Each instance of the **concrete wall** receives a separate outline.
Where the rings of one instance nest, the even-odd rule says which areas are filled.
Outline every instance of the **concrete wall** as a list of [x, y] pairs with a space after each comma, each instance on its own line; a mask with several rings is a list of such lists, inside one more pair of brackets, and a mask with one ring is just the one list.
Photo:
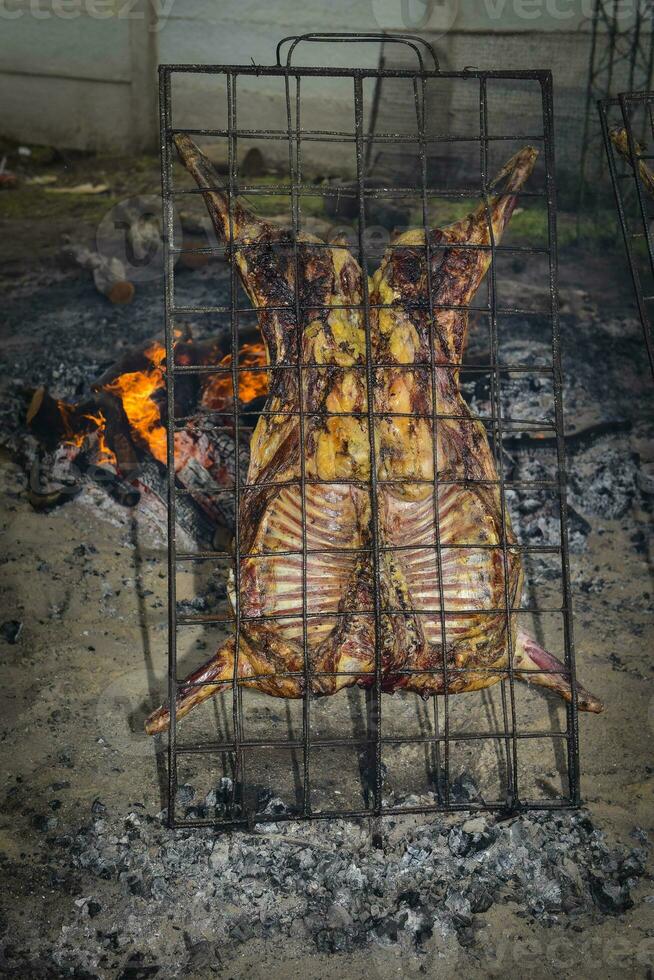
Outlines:
[[0, 7], [0, 133], [19, 140], [82, 149], [126, 151], [151, 146], [156, 142], [156, 32], [151, 29], [156, 19], [150, 0], [130, 0], [129, 16], [121, 16], [125, 0], [4, 0]]
[[[579, 156], [590, 40], [588, 16], [593, 0], [301, 0], [35, 0], [0, 0], [0, 132], [24, 140], [85, 148], [122, 150], [156, 144], [156, 63], [273, 63], [275, 43], [283, 35], [310, 31], [402, 29], [422, 34], [434, 42], [444, 67], [459, 69], [470, 65], [484, 68], [551, 67], [555, 76], [558, 152], [561, 167], [573, 169]], [[334, 80], [303, 84], [302, 119], [318, 129], [344, 128], [352, 119], [350, 83]], [[241, 81], [237, 93], [240, 125], [255, 128], [283, 128], [286, 124], [282, 82], [254, 78]], [[193, 126], [219, 126], [225, 123], [225, 97], [219, 81], [184, 79], [176, 89], [176, 123]], [[303, 45], [295, 59], [302, 64], [376, 65], [378, 46]], [[442, 124], [464, 127], [475, 124], [476, 101], [441, 87], [430, 104], [430, 116]], [[505, 86], [498, 103], [506, 125], [528, 124], [522, 93], [515, 87]], [[412, 110], [401, 95], [386, 91], [383, 104], [383, 126], [394, 131]], [[333, 147], [317, 144], [307, 149], [307, 160], [327, 168], [350, 169], [353, 161], [337, 155]], [[390, 64], [408, 63], [404, 56], [392, 54], [388, 45]], [[615, 80], [616, 92], [625, 84], [618, 71]], [[634, 5], [622, 4], [624, 17]]]
[[[578, 170], [583, 126], [591, 35], [589, 18], [594, 0], [430, 0], [332, 0], [328, 3], [306, 0], [301, 5], [285, 0], [264, 4], [256, 0], [224, 0], [218, 8], [209, 0], [187, 0], [174, 6], [159, 34], [159, 53], [161, 62], [240, 63], [245, 62], [272, 63], [276, 38], [303, 31], [329, 31], [342, 24], [348, 31], [389, 29], [420, 33], [433, 42], [443, 68], [552, 68], [555, 80], [556, 131], [560, 172]], [[351, 121], [351, 89], [349, 83], [332, 81], [304, 85], [303, 120], [311, 120], [314, 128], [336, 129]], [[282, 83], [244, 78], [238, 89], [238, 108], [252, 128], [282, 127], [286, 124]], [[464, 86], [433, 86], [429, 115], [437, 117], [439, 130], [452, 126], [458, 131], [477, 127], [478, 103]], [[179, 118], [187, 119], [187, 125], [220, 126], [223, 93], [202, 93], [202, 82], [187, 79], [178, 91]], [[301, 64], [375, 65], [378, 54], [378, 46], [311, 45], [298, 48], [295, 59]], [[495, 122], [516, 132], [533, 130], [534, 99], [526, 99], [519, 86], [497, 85]], [[398, 132], [412, 110], [410, 90], [402, 94], [398, 86], [386, 85], [379, 128]], [[306, 144], [305, 160], [325, 169], [352, 170], [353, 160], [333, 147]], [[389, 43], [386, 58], [390, 66], [413, 64], [415, 55]], [[625, 89], [627, 68], [625, 63], [614, 72], [616, 92]], [[624, 3], [619, 26], [626, 27], [634, 5]], [[274, 155], [274, 147], [268, 143], [268, 152]]]

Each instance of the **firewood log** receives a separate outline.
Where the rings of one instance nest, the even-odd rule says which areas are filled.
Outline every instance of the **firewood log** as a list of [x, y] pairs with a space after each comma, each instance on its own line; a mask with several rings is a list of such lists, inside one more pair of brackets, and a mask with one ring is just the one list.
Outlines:
[[53, 449], [63, 440], [67, 433], [67, 414], [73, 408], [54, 398], [50, 395], [46, 386], [42, 385], [34, 391], [27, 412], [26, 421], [29, 428], [44, 446]]
[[109, 392], [104, 391], [95, 393], [95, 402], [105, 421], [105, 437], [108, 446], [115, 455], [117, 468], [123, 476], [128, 477], [138, 471], [140, 463], [132, 438], [130, 426], [121, 401], [117, 396]]
[[37, 453], [30, 469], [27, 498], [36, 511], [49, 510], [72, 499], [82, 490], [81, 472], [77, 464], [80, 449], [70, 444], [58, 446], [53, 452], [43, 451]]
[[113, 303], [119, 305], [127, 304], [133, 300], [135, 289], [133, 283], [129, 281], [125, 267], [119, 259], [102, 255], [83, 246], [72, 245], [67, 246], [66, 250], [80, 267], [91, 271], [96, 289]]

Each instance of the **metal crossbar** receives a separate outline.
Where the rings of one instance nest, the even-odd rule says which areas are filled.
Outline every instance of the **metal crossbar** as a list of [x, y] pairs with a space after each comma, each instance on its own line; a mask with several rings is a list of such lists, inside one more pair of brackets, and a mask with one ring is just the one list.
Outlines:
[[[385, 38], [407, 46], [417, 56], [418, 69], [297, 67], [291, 58], [299, 43], [325, 41], [323, 34], [281, 41], [275, 66], [162, 65], [160, 71], [162, 188], [165, 235], [165, 299], [168, 468], [169, 816], [171, 827], [240, 826], [271, 818], [251, 804], [245, 759], [270, 749], [301, 754], [301, 772], [296, 801], [274, 819], [371, 818], [378, 835], [382, 815], [468, 809], [515, 811], [525, 807], [553, 809], [579, 805], [577, 697], [565, 706], [566, 726], [554, 724], [552, 730], [521, 728], [514, 682], [524, 672], [513, 662], [510, 615], [554, 615], [561, 619], [565, 675], [574, 683], [574, 655], [568, 554], [557, 276], [552, 81], [549, 71], [440, 71], [434, 50], [418, 37]], [[234, 210], [238, 194], [289, 195], [290, 246], [295, 272], [293, 304], [265, 309], [292, 311], [299, 325], [315, 304], [303, 305], [299, 268], [303, 196], [350, 195], [357, 205], [356, 242], [347, 246], [363, 269], [361, 304], [339, 308], [358, 310], [365, 332], [365, 362], [346, 369], [362, 372], [368, 404], [364, 413], [334, 413], [368, 421], [370, 479], [319, 480], [306, 472], [305, 425], [316, 414], [306, 410], [301, 396], [296, 412], [257, 411], [257, 417], [290, 415], [298, 417], [301, 471], [295, 480], [248, 483], [237, 470], [234, 483], [214, 491], [233, 495], [236, 517], [233, 546], [230, 550], [177, 551], [175, 501], [184, 491], [175, 480], [175, 430], [184, 419], [175, 417], [175, 379], [191, 374], [225, 374], [232, 377], [234, 409], [207, 413], [232, 431], [237, 446], [246, 438], [247, 406], [238, 405], [239, 377], [244, 371], [292, 371], [301, 393], [306, 371], [326, 367], [297, 359], [271, 368], [239, 365], [239, 322], [244, 310], [236, 279]], [[476, 673], [500, 673], [501, 724], [486, 731], [456, 729], [448, 680], [472, 669], [443, 658], [438, 670], [398, 669], [397, 674], [442, 674], [444, 694], [432, 697], [431, 729], [418, 735], [389, 732], [383, 688], [381, 636], [385, 621], [408, 616], [439, 617], [442, 651], [446, 651], [450, 616], [479, 615], [479, 609], [452, 609], [444, 584], [444, 554], [463, 547], [481, 553], [492, 547], [502, 558], [504, 589], [502, 603], [483, 612], [504, 618], [510, 648], [507, 668], [476, 668]], [[381, 596], [381, 562], [387, 552], [408, 552], [415, 546], [410, 541], [390, 547], [379, 535], [379, 497], [382, 487], [403, 482], [378, 477], [375, 424], [390, 414], [375, 410], [376, 371], [383, 368], [429, 371], [433, 411], [420, 416], [431, 422], [434, 478], [430, 480], [434, 510], [433, 547], [439, 579], [438, 609], [398, 609]], [[316, 555], [345, 554], [365, 555], [371, 566], [372, 605], [354, 611], [355, 617], [370, 617], [375, 633], [374, 670], [333, 671], [327, 676], [368, 676], [366, 732], [341, 736], [314, 732], [312, 684], [326, 672], [313, 670], [309, 651], [310, 631], [317, 620], [344, 618], [343, 612], [312, 611], [307, 585], [308, 564]], [[425, 243], [428, 300], [415, 306], [428, 312], [432, 356], [422, 365], [375, 362], [371, 337], [371, 314], [386, 307], [370, 300], [367, 274], [374, 258], [366, 237], [366, 206], [370, 200], [405, 195], [416, 196]], [[174, 241], [174, 202], [199, 190], [176, 186], [173, 139], [177, 133], [227, 141], [227, 178], [220, 190], [228, 199], [230, 232], [227, 244], [191, 249], [200, 253], [226, 252], [230, 265], [230, 304], [183, 307], [175, 297], [175, 260], [184, 249]], [[238, 676], [241, 638], [253, 621], [296, 618], [301, 626], [302, 668], [277, 672], [274, 676], [299, 678], [303, 685], [301, 735], [252, 737], [244, 729], [244, 705], [248, 682]], [[488, 485], [500, 493], [502, 522], [499, 544], [449, 542], [439, 522], [439, 495], [456, 482], [439, 475], [439, 426], [449, 419], [472, 420], [487, 425], [497, 467], [497, 480], [460, 480], [461, 486]], [[236, 653], [231, 688], [231, 736], [179, 742], [176, 697], [183, 682], [178, 676], [178, 637], [183, 627], [228, 626], [233, 630]], [[485, 303], [463, 307], [437, 304], [434, 297], [431, 256], [445, 246], [430, 237], [430, 202], [439, 198], [464, 200], [471, 197], [484, 199], [491, 235], [487, 248], [493, 259], [487, 279]], [[525, 203], [543, 201], [547, 209], [547, 244], [497, 244], [490, 220], [490, 146], [528, 140], [542, 147], [544, 188], [524, 190]], [[329, 482], [366, 488], [371, 498], [371, 534], [367, 547], [315, 549], [307, 541], [307, 493], [310, 487]], [[269, 553], [254, 553], [242, 548], [240, 509], [246, 495], [265, 486], [300, 488], [302, 547]], [[241, 562], [293, 555], [301, 561], [301, 606], [297, 614], [251, 616], [241, 608]], [[177, 791], [180, 757], [219, 757], [230, 756], [233, 780], [222, 814], [210, 817], [178, 813]], [[313, 794], [324, 778], [315, 755], [328, 748], [348, 748], [364, 754], [371, 770], [370, 795], [362, 807], [316, 807]], [[384, 798], [384, 747], [400, 745], [424, 746], [435, 754], [432, 803], [400, 805]], [[229, 315], [233, 358], [230, 366], [187, 366], [175, 364], [175, 327], [180, 318], [208, 314]], [[502, 754], [505, 777], [497, 798], [462, 802], [453, 795], [453, 746], [490, 739]], [[231, 612], [194, 616], [180, 613], [176, 587], [179, 566], [211, 561], [232, 566], [233, 596]], [[435, 363], [435, 315], [440, 310], [477, 310], [487, 323], [488, 353], [484, 364]], [[501, 277], [495, 259], [504, 254], [545, 257], [549, 302], [542, 312], [499, 307], [496, 296]], [[558, 507], [558, 542], [511, 544], [506, 528], [507, 494], [518, 489], [549, 492]], [[212, 128], [175, 128], [172, 114], [177, 80], [192, 75], [197, 83], [207, 76], [220, 76], [225, 82], [227, 126]], [[365, 80], [408, 79], [411, 87], [415, 134], [367, 133]], [[355, 122], [352, 132], [302, 127], [304, 80], [335, 78], [350, 81]], [[551, 739], [565, 747], [565, 791], [556, 798], [535, 799], [521, 791], [520, 744], [538, 738]], [[531, 136], [498, 132], [489, 122], [489, 95], [496, 80], [539, 85], [541, 106]], [[560, 564], [561, 601], [514, 604], [509, 587], [509, 559], [516, 555], [556, 556]], [[287, 128], [259, 130], [238, 125], [238, 84], [251, 77], [283, 80]], [[428, 91], [445, 81], [477, 90], [478, 117], [469, 134], [427, 132]], [[505, 474], [506, 437], [524, 431], [552, 433], [557, 472], [542, 480], [510, 480]], [[372, 139], [417, 146], [420, 174], [416, 185], [367, 188], [367, 148]], [[439, 371], [484, 374], [490, 379], [490, 414], [440, 414], [436, 408]], [[315, 139], [354, 146], [357, 176], [349, 185], [320, 187], [308, 182], [302, 147]], [[287, 152], [289, 180], [274, 184], [243, 183], [238, 178], [238, 144], [243, 137], [278, 141]], [[462, 190], [429, 185], [428, 162], [432, 146], [464, 142], [477, 147], [476, 180]], [[512, 376], [552, 379], [552, 417], [532, 420], [512, 416], [502, 407], [502, 386]], [[551, 358], [544, 364], [505, 363], [497, 322], [504, 315], [531, 321], [534, 335], [551, 341]], [[330, 43], [381, 40], [375, 36], [329, 35]]]
[[[599, 101], [598, 106], [607, 159], [636, 300], [651, 371], [654, 377], [654, 336], [651, 311], [654, 298], [654, 246], [651, 226], [654, 214], [653, 184], [646, 179], [651, 168], [647, 161], [651, 159], [646, 147], [640, 142], [643, 137], [648, 141], [650, 150], [654, 144], [654, 91], [622, 93], [615, 99]], [[619, 141], [620, 132], [627, 138]]]

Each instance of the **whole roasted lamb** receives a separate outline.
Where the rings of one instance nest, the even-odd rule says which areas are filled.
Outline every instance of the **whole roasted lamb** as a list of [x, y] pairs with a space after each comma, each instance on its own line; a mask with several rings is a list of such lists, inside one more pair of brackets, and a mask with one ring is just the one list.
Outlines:
[[[523, 583], [521, 556], [501, 496], [497, 472], [483, 423], [474, 418], [459, 390], [459, 369], [466, 346], [469, 305], [491, 263], [491, 242], [499, 243], [516, 204], [518, 192], [532, 172], [538, 151], [526, 146], [508, 161], [494, 182], [495, 195], [462, 220], [430, 232], [427, 243], [423, 229], [407, 231], [386, 251], [378, 271], [364, 284], [362, 269], [347, 247], [265, 222], [236, 200], [230, 209], [211, 163], [187, 135], [175, 139], [181, 159], [199, 185], [219, 237], [229, 243], [244, 289], [257, 309], [270, 367], [270, 392], [252, 438], [247, 488], [241, 491], [239, 520], [240, 588], [231, 587], [232, 606], [239, 602], [240, 628], [178, 691], [177, 718], [235, 681], [279, 698], [331, 694], [351, 685], [373, 686], [379, 650], [382, 691], [410, 690], [424, 696], [475, 691], [506, 678], [511, 656], [515, 677], [550, 688], [568, 701], [573, 697], [568, 669], [517, 626]], [[170, 709], [162, 706], [146, 720], [149, 734], [167, 729]], [[601, 712], [602, 703], [578, 684], [576, 701], [581, 710]]]

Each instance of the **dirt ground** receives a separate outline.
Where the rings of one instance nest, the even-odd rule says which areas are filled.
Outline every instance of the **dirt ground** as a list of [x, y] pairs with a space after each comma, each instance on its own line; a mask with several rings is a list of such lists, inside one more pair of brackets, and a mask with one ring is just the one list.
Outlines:
[[[109, 502], [101, 490], [88, 490], [72, 502], [47, 514], [36, 513], [26, 499], [26, 474], [7, 451], [0, 458], [2, 493], [0, 588], [3, 621], [23, 623], [18, 639], [3, 630], [0, 647], [3, 814], [0, 842], [2, 897], [0, 975], [135, 977], [156, 975], [131, 957], [133, 949], [110, 950], [92, 974], [62, 968], [50, 954], [82, 912], [81, 895], [99, 904], [98, 933], [120, 918], [120, 895], [114, 882], [77, 877], [73, 884], [53, 878], [49, 862], [52, 835], [71, 832], [87, 819], [96, 799], [110, 812], [125, 816], [136, 808], [154, 816], [165, 806], [165, 759], [162, 745], [143, 736], [142, 720], [165, 690], [166, 658], [165, 542], [158, 528]], [[633, 504], [626, 518], [594, 520], [585, 551], [572, 557], [578, 673], [607, 706], [603, 715], [580, 717], [582, 796], [592, 819], [613, 844], [633, 848], [635, 828], [654, 835], [652, 782], [654, 723], [652, 599], [654, 588], [650, 518], [642, 507]], [[219, 965], [167, 966], [159, 976], [258, 978], [407, 977], [430, 976], [651, 977], [654, 970], [654, 886], [651, 874], [640, 879], [633, 892], [634, 906], [621, 914], [584, 919], [583, 929], [562, 914], [554, 925], [533, 921], [514, 903], [495, 904], [485, 913], [476, 944], [468, 949], [435, 933], [420, 950], [374, 944], [342, 954], [318, 952], [303, 939], [253, 940], [227, 949]], [[8, 304], [14, 295], [39, 291], [41, 303], [55, 269], [53, 243], [71, 222], [37, 214], [8, 224], [18, 244], [5, 237], [0, 253]], [[629, 301], [622, 255], [584, 257], [570, 250], [561, 265], [564, 289], [585, 289], [600, 310], [612, 315]], [[562, 710], [541, 693], [520, 689], [521, 708], [535, 726], [563, 720]], [[525, 748], [525, 771], [537, 787], [543, 770], [554, 785], [556, 757], [545, 764], [537, 745]], [[1, 337], [3, 349], [24, 354], [35, 341], [26, 322], [24, 333]], [[624, 454], [636, 452], [649, 465], [654, 458], [651, 446], [639, 443], [637, 434], [625, 435]], [[642, 368], [636, 415], [640, 420], [654, 401]], [[181, 929], [172, 910], [166, 931], [151, 940], [169, 946]], [[396, 724], [416, 722], [416, 703], [401, 701]], [[491, 702], [460, 708], [466, 724], [475, 724]], [[612, 348], [615, 371], [626, 349], [618, 336]], [[28, 261], [32, 237], [39, 244], [39, 264]], [[344, 698], [333, 717], [347, 720], [348, 703]], [[253, 718], [268, 710], [262, 699], [253, 703]], [[638, 335], [629, 334], [630, 356], [638, 349]], [[148, 904], [141, 902], [141, 914], [147, 922]], [[188, 581], [189, 596], [198, 584]]]

